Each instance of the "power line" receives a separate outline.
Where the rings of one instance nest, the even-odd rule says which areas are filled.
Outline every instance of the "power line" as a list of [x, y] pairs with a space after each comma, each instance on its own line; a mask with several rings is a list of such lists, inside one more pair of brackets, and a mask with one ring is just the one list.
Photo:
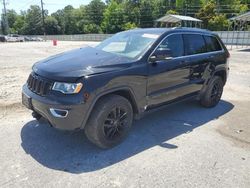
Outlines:
[[32, 3], [37, 0], [32, 0], [28, 2], [18, 9], [20, 9], [21, 10], [26, 7], [31, 5], [31, 3]]

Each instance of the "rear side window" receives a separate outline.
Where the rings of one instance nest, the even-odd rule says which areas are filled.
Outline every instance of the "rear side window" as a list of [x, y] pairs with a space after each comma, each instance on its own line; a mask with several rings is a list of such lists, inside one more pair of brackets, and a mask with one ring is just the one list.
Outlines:
[[184, 50], [183, 39], [181, 34], [174, 34], [169, 36], [159, 45], [158, 49], [167, 49], [171, 51], [171, 57], [179, 57], [184, 55]]
[[204, 36], [206, 43], [208, 53], [209, 52], [215, 51], [219, 51], [222, 50], [221, 46], [217, 39], [215, 37], [211, 36]]
[[206, 46], [203, 36], [199, 34], [185, 34], [183, 35], [184, 39], [186, 55], [192, 55], [206, 52]]

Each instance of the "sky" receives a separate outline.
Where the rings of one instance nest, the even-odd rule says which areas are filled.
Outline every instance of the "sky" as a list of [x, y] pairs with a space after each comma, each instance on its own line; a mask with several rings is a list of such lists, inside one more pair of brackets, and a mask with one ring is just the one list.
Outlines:
[[[50, 14], [58, 10], [59, 9], [61, 9], [68, 5], [72, 5], [74, 8], [78, 8], [79, 6], [83, 4], [84, 5], [88, 4], [91, 0], [43, 0], [44, 5], [44, 9], [46, 9], [49, 11], [49, 15]], [[6, 0], [7, 4], [6, 8], [9, 9], [13, 9], [17, 12], [19, 13], [21, 9], [22, 10], [26, 10], [28, 9], [30, 5], [35, 5], [35, 4], [40, 6], [41, 4], [41, 0]], [[0, 0], [0, 15], [2, 12], [3, 7], [2, 0]]]

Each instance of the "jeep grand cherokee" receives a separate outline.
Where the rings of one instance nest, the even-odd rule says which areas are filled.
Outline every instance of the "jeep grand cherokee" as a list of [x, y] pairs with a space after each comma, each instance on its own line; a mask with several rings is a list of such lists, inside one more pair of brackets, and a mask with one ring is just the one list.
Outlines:
[[216, 34], [206, 30], [186, 28], [152, 28], [150, 29], [135, 29], [119, 33], [101, 43], [95, 47], [85, 47], [60, 54], [38, 62], [33, 66], [33, 70], [29, 76], [27, 83], [23, 86], [22, 101], [25, 106], [33, 111], [33, 116], [38, 119], [43, 116], [55, 128], [66, 130], [84, 129], [89, 140], [101, 148], [110, 148], [120, 143], [128, 134], [134, 119], [155, 108], [191, 97], [197, 97], [203, 107], [213, 107], [219, 103], [227, 77], [229, 52]]

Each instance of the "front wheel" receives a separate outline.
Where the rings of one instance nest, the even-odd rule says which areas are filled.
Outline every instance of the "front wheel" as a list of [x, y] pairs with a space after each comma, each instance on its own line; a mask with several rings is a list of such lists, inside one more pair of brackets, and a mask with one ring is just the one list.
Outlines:
[[205, 107], [209, 107], [208, 108], [216, 106], [220, 100], [222, 95], [223, 91], [224, 84], [221, 77], [217, 76], [214, 76], [210, 81], [206, 89], [206, 90], [202, 96], [200, 100], [200, 104]]
[[85, 133], [87, 137], [91, 142], [100, 147], [105, 149], [113, 147], [119, 144], [125, 139], [128, 134], [132, 124], [133, 118], [133, 111], [132, 107], [130, 103], [126, 98], [116, 95], [108, 95], [97, 102], [86, 125], [85, 129]]

